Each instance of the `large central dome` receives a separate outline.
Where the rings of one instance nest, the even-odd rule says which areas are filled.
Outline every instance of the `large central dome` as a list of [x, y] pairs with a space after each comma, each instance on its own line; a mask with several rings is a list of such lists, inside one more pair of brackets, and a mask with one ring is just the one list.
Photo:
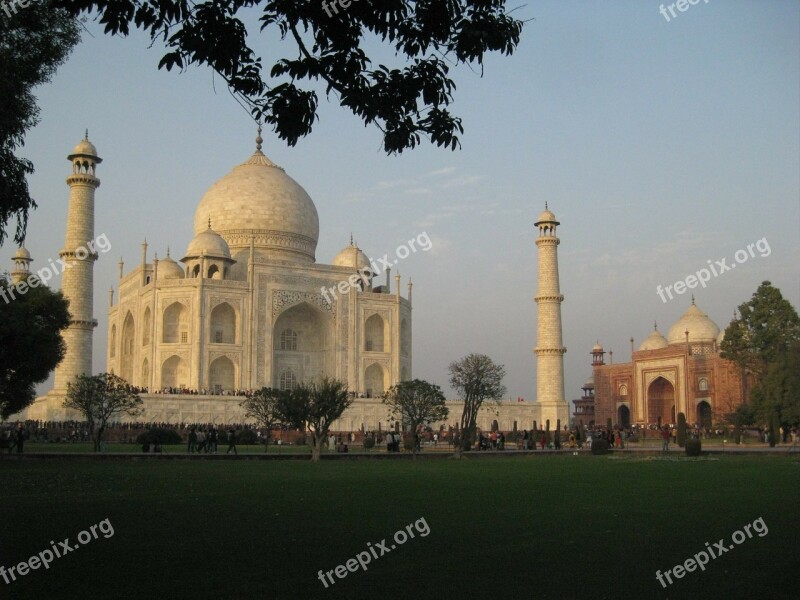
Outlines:
[[228, 244], [233, 254], [241, 250], [249, 248], [252, 240], [260, 253], [270, 258], [308, 262], [314, 262], [319, 232], [319, 222], [316, 208], [311, 198], [301, 186], [261, 152], [261, 135], [257, 139], [257, 150], [246, 162], [236, 167], [228, 174], [212, 185], [202, 198], [196, 210], [194, 221], [194, 234], [198, 235], [211, 226]]

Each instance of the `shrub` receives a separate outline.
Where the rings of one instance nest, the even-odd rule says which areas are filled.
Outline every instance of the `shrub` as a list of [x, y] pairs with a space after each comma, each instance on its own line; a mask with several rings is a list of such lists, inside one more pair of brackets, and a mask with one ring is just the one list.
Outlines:
[[152, 428], [139, 434], [136, 439], [136, 443], [141, 445], [160, 444], [158, 445], [178, 444], [182, 444], [182, 438], [175, 430], [163, 428]]
[[[251, 445], [258, 444], [259, 440], [256, 431], [252, 429], [244, 429], [240, 430], [235, 430], [235, 434], [236, 444], [241, 445]], [[219, 444], [228, 444], [228, 436], [229, 428], [222, 428], [218, 430], [218, 436]]]
[[685, 451], [687, 456], [701, 456], [701, 448], [702, 444], [700, 439], [688, 439], [685, 443]]
[[679, 447], [684, 447], [686, 443], [687, 439], [687, 430], [686, 417], [684, 413], [680, 412], [677, 416], [678, 423], [677, 424], [677, 429], [676, 442]]
[[601, 439], [592, 440], [591, 449], [592, 454], [599, 455], [606, 454], [610, 452], [609, 445], [607, 440]]
[[368, 436], [364, 438], [363, 445], [364, 449], [370, 449], [374, 447], [375, 445], [375, 440], [372, 436]]

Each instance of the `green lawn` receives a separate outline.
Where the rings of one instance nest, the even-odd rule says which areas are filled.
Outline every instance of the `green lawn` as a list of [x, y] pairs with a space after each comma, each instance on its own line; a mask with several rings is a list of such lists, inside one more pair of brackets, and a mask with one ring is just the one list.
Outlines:
[[[0, 598], [146, 599], [465, 598], [615, 598], [789, 598], [798, 564], [800, 457], [725, 457], [695, 460], [676, 457], [601, 457], [569, 455], [432, 461], [244, 461], [16, 460], [0, 459], [0, 496], [4, 505], [0, 527], [0, 564], [8, 568], [68, 537], [74, 544], [79, 532], [108, 518], [115, 531], [113, 537], [97, 539], [8, 585], [0, 578]], [[663, 590], [654, 573], [669, 569], [722, 538], [728, 546], [733, 532], [761, 517], [769, 528], [767, 535], [750, 539]], [[423, 517], [431, 533], [419, 535], [379, 558], [326, 589], [317, 577], [379, 542]]]

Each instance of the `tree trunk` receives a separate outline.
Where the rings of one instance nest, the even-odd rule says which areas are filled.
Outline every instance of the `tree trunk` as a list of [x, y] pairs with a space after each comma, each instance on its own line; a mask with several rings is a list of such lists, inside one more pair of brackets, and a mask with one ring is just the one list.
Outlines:
[[323, 437], [315, 434], [312, 437], [312, 456], [311, 458], [312, 462], [319, 462], [321, 453], [321, 448]]

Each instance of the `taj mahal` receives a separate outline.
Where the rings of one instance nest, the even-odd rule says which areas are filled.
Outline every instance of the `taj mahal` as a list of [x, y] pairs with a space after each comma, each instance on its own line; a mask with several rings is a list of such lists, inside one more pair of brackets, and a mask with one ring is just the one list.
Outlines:
[[[393, 427], [380, 397], [391, 386], [412, 378], [412, 282], [404, 283], [387, 268], [383, 279], [363, 251], [352, 240], [327, 264], [317, 262], [316, 250], [321, 228], [315, 204], [303, 187], [263, 153], [260, 129], [254, 153], [211, 186], [198, 203], [193, 220], [194, 237], [181, 258], [149, 256], [147, 242], [142, 245], [140, 262], [127, 270], [120, 258], [117, 285], [109, 291], [106, 368], [142, 390], [143, 413], [136, 419], [147, 422], [196, 423], [228, 423], [245, 421], [238, 393], [263, 387], [289, 388], [324, 375], [344, 381], [356, 399], [332, 428], [339, 431]], [[97, 172], [102, 160], [87, 134], [67, 157], [71, 164], [65, 244], [59, 255], [66, 265], [61, 290], [70, 303], [71, 324], [63, 333], [67, 355], [56, 369], [53, 389], [28, 407], [26, 418], [47, 421], [79, 418], [62, 407], [68, 383], [80, 374], [92, 373], [94, 263], [99, 257], [96, 252], [77, 252], [94, 239], [94, 201], [100, 182]], [[538, 265], [536, 356], [537, 366], [536, 401], [530, 402], [503, 401], [480, 412], [478, 426], [487, 430], [495, 422], [501, 429], [532, 428], [533, 421], [569, 424], [569, 406], [564, 394], [562, 326], [557, 251], [557, 216], [546, 207], [535, 222]], [[31, 258], [23, 247], [15, 257], [14, 278], [25, 278]], [[447, 425], [457, 423], [461, 413], [461, 402], [452, 400]]]

